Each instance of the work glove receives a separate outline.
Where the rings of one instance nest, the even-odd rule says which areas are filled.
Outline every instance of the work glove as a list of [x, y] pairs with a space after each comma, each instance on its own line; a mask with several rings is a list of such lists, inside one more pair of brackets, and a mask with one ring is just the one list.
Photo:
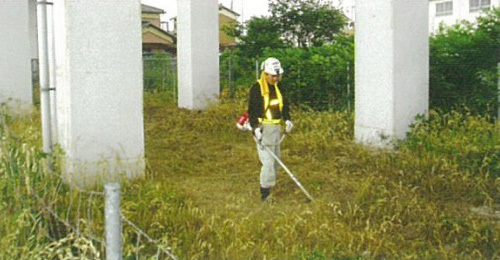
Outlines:
[[252, 131], [252, 128], [249, 122], [246, 122], [244, 125], [244, 130], [248, 131]]
[[293, 124], [290, 120], [286, 120], [285, 125], [286, 125], [285, 127], [285, 131], [286, 133], [290, 133], [293, 128]]
[[262, 137], [262, 131], [260, 127], [256, 128], [254, 131], [254, 135], [258, 141], [261, 141]]
[[251, 127], [249, 122], [248, 121], [246, 122], [242, 125], [238, 123], [236, 123], [238, 129], [242, 131], [252, 131], [252, 127]]

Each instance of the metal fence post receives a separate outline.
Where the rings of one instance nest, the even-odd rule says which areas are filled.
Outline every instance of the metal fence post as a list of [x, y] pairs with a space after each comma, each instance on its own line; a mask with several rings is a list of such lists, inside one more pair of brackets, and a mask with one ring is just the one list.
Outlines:
[[230, 98], [234, 98], [235, 95], [232, 82], [232, 57], [230, 56], [228, 60], [228, 82], [230, 94]]
[[166, 74], [166, 70], [165, 66], [168, 60], [166, 58], [162, 58], [161, 60], [162, 72], [161, 90], [163, 91], [167, 91], [166, 80], [167, 76]]
[[259, 78], [259, 62], [257, 59], [255, 62], [256, 67], [255, 65], [256, 79], [258, 82]]
[[173, 80], [172, 79], [173, 85], [173, 98], [176, 104], [178, 103], [178, 93], [177, 74], [177, 59], [175, 58], [170, 58], [170, 71], [172, 72], [172, 76]]
[[106, 260], [122, 260], [122, 238], [121, 233], [122, 229], [120, 207], [120, 195], [121, 197], [120, 184], [118, 183], [109, 183], [105, 185], [105, 217], [106, 247]]
[[500, 122], [500, 61], [497, 65], [497, 86], [498, 84], [497, 91], [497, 122]]
[[349, 114], [351, 112], [351, 108], [350, 95], [351, 95], [350, 90], [351, 89], [350, 82], [350, 63], [348, 63], [347, 66], [347, 110]]

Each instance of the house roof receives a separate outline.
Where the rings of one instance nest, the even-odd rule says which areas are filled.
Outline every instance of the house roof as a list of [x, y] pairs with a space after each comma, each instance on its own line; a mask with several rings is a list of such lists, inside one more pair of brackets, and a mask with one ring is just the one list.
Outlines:
[[235, 11], [229, 8], [228, 8], [221, 4], [219, 4], [219, 11], [221, 10], [225, 10], [231, 13], [235, 16], [240, 16], [240, 14], [235, 12]]
[[144, 13], [151, 13], [162, 14], [166, 12], [162, 9], [161, 9], [151, 6], [143, 4], [141, 4], [141, 11]]
[[[238, 13], [237, 13], [229, 8], [228, 8], [221, 4], [219, 4], [219, 12], [222, 11], [226, 11], [230, 13], [236, 17], [239, 16], [241, 15]], [[170, 20], [174, 21], [178, 20], [177, 19], [176, 15], [175, 17], [170, 18]]]
[[176, 39], [176, 36], [173, 34], [167, 31], [166, 31], [150, 22], [146, 21], [143, 21], [142, 23], [142, 27], [143, 29], [149, 27], [160, 33], [173, 38], [175, 42]]

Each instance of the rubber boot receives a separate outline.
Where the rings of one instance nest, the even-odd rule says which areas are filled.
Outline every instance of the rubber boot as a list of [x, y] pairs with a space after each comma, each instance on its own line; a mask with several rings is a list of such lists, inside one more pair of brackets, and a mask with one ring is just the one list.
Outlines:
[[260, 190], [261, 194], [261, 199], [262, 201], [266, 201], [266, 200], [270, 194], [270, 188], [262, 188], [261, 186]]

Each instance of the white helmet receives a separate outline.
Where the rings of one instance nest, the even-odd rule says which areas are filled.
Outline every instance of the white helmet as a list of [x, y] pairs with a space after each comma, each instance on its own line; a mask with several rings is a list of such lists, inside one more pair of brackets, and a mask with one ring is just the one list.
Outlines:
[[283, 73], [284, 71], [279, 60], [275, 58], [272, 57], [268, 58], [263, 62], [260, 69], [271, 75], [278, 75]]

